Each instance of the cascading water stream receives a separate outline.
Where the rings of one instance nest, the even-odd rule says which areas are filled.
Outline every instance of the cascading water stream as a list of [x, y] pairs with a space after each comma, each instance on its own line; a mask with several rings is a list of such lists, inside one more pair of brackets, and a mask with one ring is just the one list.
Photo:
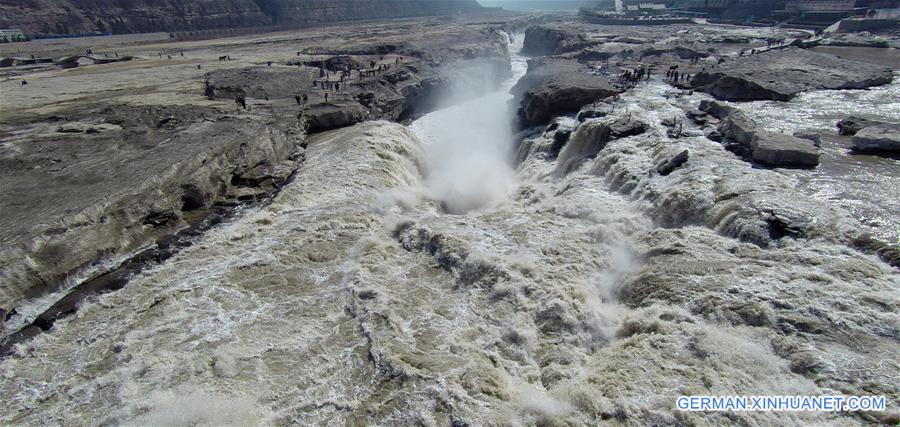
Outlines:
[[475, 99], [427, 114], [412, 123], [409, 127], [419, 138], [423, 145], [428, 165], [428, 171], [425, 184], [432, 198], [441, 202], [448, 213], [458, 214], [482, 207], [493, 205], [505, 198], [511, 189], [515, 180], [510, 156], [513, 139], [510, 125], [512, 117], [508, 102], [512, 97], [509, 93], [510, 88], [525, 74], [527, 68], [526, 59], [518, 54], [524, 38], [519, 36], [509, 46], [511, 62], [511, 75], [496, 91]]
[[[786, 241], [774, 248], [761, 248], [695, 222], [666, 228], [652, 215], [712, 206], [718, 187], [772, 176], [776, 189], [788, 182], [775, 172], [752, 169], [693, 128], [690, 136], [670, 141], [659, 121], [679, 112], [663, 83], [642, 84], [624, 97], [615, 117], [631, 114], [649, 125], [646, 133], [616, 140], [562, 175], [553, 174], [556, 160], [538, 148], [555, 142], [546, 135], [533, 135], [532, 150], [513, 168], [508, 90], [525, 71], [525, 62], [512, 44], [512, 77], [494, 93], [423, 116], [408, 127], [386, 122], [368, 122], [312, 137], [304, 166], [271, 204], [215, 229], [165, 263], [134, 278], [127, 287], [86, 302], [76, 317], [63, 319], [14, 358], [0, 360], [0, 424], [248, 425], [373, 424], [396, 425], [595, 424], [600, 420], [669, 424], [710, 422], [687, 414], [673, 415], [673, 394], [822, 395], [864, 384], [889, 384], [875, 392], [888, 394], [896, 370], [889, 362], [897, 347], [892, 338], [897, 282], [877, 260], [828, 241]], [[829, 424], [821, 413], [734, 413], [732, 422], [750, 424]], [[688, 164], [665, 178], [655, 173], [657, 160], [686, 147], [692, 152]], [[818, 369], [815, 380], [802, 374], [801, 369]], [[576, 126], [570, 117], [558, 125]]]

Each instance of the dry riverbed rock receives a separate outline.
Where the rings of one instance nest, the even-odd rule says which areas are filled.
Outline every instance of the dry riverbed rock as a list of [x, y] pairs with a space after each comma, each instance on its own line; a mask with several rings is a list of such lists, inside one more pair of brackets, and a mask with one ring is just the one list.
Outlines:
[[519, 104], [517, 118], [520, 126], [531, 126], [545, 123], [555, 116], [577, 111], [587, 104], [618, 94], [623, 90], [611, 82], [607, 77], [591, 74], [589, 68], [574, 60], [558, 58], [543, 58], [530, 61], [527, 74], [511, 89]]
[[351, 125], [361, 121], [367, 117], [368, 113], [364, 107], [355, 101], [348, 101], [344, 102], [324, 103], [313, 104], [307, 109], [302, 114], [306, 122], [308, 131], [312, 133]]
[[[208, 107], [142, 107], [117, 105], [79, 113], [85, 117], [105, 117], [105, 125], [118, 131], [91, 133], [92, 126], [78, 120], [58, 126], [79, 131], [62, 133], [35, 133], [5, 143], [0, 151], [0, 238], [4, 243], [0, 252], [0, 307], [14, 307], [23, 299], [58, 290], [104, 270], [124, 257], [153, 245], [155, 240], [186, 228], [196, 215], [233, 192], [233, 188], [265, 186], [260, 192], [268, 191], [287, 178], [298, 163], [290, 160], [302, 142], [287, 124], [270, 123], [251, 116], [231, 116]], [[52, 129], [54, 117], [49, 117], [18, 125]], [[159, 123], [172, 116], [181, 118], [173, 124], [159, 127]]]
[[557, 24], [530, 26], [525, 32], [523, 49], [523, 53], [531, 55], [542, 55], [557, 54], [571, 51], [583, 48], [589, 44], [582, 34], [561, 27]]
[[699, 73], [690, 81], [693, 86], [710, 93], [720, 99], [735, 101], [769, 100], [788, 101], [802, 91], [821, 89], [859, 89], [886, 84], [892, 81], [891, 68], [845, 59], [832, 55], [791, 47], [730, 59], [708, 70]]

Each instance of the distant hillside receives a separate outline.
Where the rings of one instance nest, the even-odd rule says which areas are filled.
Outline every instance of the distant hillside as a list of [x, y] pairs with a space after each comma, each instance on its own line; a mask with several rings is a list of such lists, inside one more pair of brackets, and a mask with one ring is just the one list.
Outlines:
[[501, 7], [507, 10], [530, 12], [545, 11], [576, 11], [581, 7], [592, 7], [601, 2], [597, 0], [479, 0], [480, 4], [487, 7]]
[[279, 25], [302, 25], [337, 21], [438, 15], [477, 11], [482, 8], [476, 0], [0, 0], [0, 28], [18, 28], [27, 34], [73, 34], [93, 32], [134, 33], [145, 32], [201, 30]]

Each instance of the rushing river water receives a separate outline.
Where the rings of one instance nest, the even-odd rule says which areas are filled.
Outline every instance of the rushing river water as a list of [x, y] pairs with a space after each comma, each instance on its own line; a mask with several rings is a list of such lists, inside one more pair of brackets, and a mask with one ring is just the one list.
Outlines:
[[[512, 54], [513, 77], [496, 93], [424, 116], [408, 127], [386, 122], [371, 122], [318, 135], [309, 143], [305, 164], [271, 204], [215, 229], [159, 267], [139, 275], [124, 288], [85, 303], [76, 316], [59, 320], [52, 330], [25, 344], [18, 355], [0, 361], [0, 422], [12, 424], [242, 425], [265, 424], [383, 424], [468, 425], [564, 423], [589, 426], [601, 420], [632, 425], [725, 422], [710, 415], [673, 412], [674, 398], [681, 394], [808, 395], [897, 393], [896, 334], [897, 274], [874, 257], [853, 251], [824, 231], [812, 239], [784, 239], [766, 247], [731, 238], [758, 227], [753, 203], [775, 212], [783, 206], [823, 217], [809, 227], [825, 229], [842, 218], [826, 204], [793, 187], [797, 173], [753, 169], [692, 128], [684, 139], [669, 139], [659, 120], [683, 113], [680, 104], [699, 101], [695, 96], [679, 96], [661, 82], [648, 82], [623, 97], [615, 115], [646, 121], [648, 132], [612, 142], [594, 158], [572, 159], [562, 174], [548, 149], [553, 137], [537, 131], [514, 148], [524, 154], [513, 164], [507, 90], [524, 71], [524, 59]], [[837, 413], [732, 413], [728, 421], [747, 424], [846, 423]], [[690, 161], [667, 177], [654, 173], [656, 162], [684, 149], [690, 150]], [[753, 106], [771, 125], [782, 122], [765, 113], [773, 106]], [[825, 169], [805, 174], [835, 181]], [[569, 117], [560, 126], [576, 126]]]
[[412, 123], [410, 127], [422, 143], [427, 157], [427, 172], [426, 184], [435, 199], [442, 201], [449, 213], [463, 213], [472, 209], [493, 205], [507, 197], [515, 182], [513, 167], [511, 158], [513, 137], [511, 125], [513, 116], [509, 103], [512, 97], [508, 90], [527, 72], [526, 59], [518, 54], [524, 38], [520, 36], [517, 43], [510, 44], [511, 60], [511, 76], [493, 93], [428, 114]]
[[818, 198], [842, 205], [849, 209], [860, 222], [870, 228], [872, 233], [889, 242], [900, 245], [900, 159], [852, 152], [850, 138], [837, 135], [837, 122], [851, 115], [879, 121], [900, 122], [900, 74], [896, 73], [892, 84], [865, 90], [815, 91], [801, 94], [789, 102], [763, 101], [748, 103], [740, 107], [769, 129], [790, 134], [799, 131], [809, 131], [820, 133], [822, 137], [820, 166], [813, 171], [785, 170], [779, 171], [799, 180], [803, 189]]

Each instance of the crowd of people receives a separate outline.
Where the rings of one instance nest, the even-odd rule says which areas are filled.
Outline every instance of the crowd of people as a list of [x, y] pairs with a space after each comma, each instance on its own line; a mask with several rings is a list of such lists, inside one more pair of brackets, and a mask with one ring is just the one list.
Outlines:
[[640, 68], [634, 69], [624, 70], [619, 76], [619, 81], [631, 87], [637, 86], [635, 85], [642, 80], [649, 80], [651, 75], [650, 68], [645, 68], [642, 64]]
[[[313, 80], [312, 86], [320, 93], [325, 102], [329, 102], [329, 92], [339, 92], [347, 85], [346, 81], [352, 80], [355, 70], [357, 79], [362, 80], [367, 77], [374, 77], [387, 71], [391, 68], [391, 64], [384, 62], [384, 55], [379, 62], [373, 59], [368, 62], [368, 69], [358, 64], [347, 64], [330, 69], [326, 68], [324, 63], [318, 68], [318, 79]], [[245, 93], [237, 93], [234, 99], [236, 106], [240, 109], [248, 109]], [[295, 94], [294, 98], [297, 105], [306, 105], [309, 101], [309, 94], [305, 93]], [[213, 99], [215, 90], [207, 83], [205, 95]], [[398, 65], [402, 63], [402, 57], [398, 56], [394, 59], [394, 64]], [[271, 66], [271, 61], [267, 61], [267, 65]], [[229, 58], [219, 60], [231, 60]]]
[[[646, 66], [643, 64], [638, 64], [635, 68], [625, 69], [620, 72], [618, 76], [618, 81], [624, 84], [628, 87], [633, 87], [643, 80], [650, 80], [654, 65]], [[675, 83], [690, 82], [692, 75], [679, 69], [679, 65], [672, 65], [666, 70], [664, 81], [675, 84]], [[690, 59], [690, 65], [696, 65], [700, 63], [701, 57], [696, 56]]]
[[683, 71], [679, 71], [679, 65], [674, 65], [669, 67], [666, 76], [666, 81], [671, 83], [690, 82], [691, 77], [692, 77], [690, 73], [684, 73]]
[[[367, 69], [360, 65], [351, 63], [329, 70], [323, 65], [319, 67], [319, 79], [313, 80], [313, 87], [321, 89], [324, 100], [328, 103], [329, 91], [336, 92], [340, 92], [342, 85], [346, 87], [345, 81], [353, 79], [353, 72], [356, 71], [357, 79], [362, 80], [367, 77], [374, 77], [387, 71], [391, 68], [391, 65], [384, 63], [384, 56], [380, 56], [380, 62], [373, 59], [369, 61]], [[299, 105], [308, 101], [307, 94], [295, 96], [295, 99]], [[395, 57], [394, 63], [398, 65], [402, 63], [402, 56]]]

